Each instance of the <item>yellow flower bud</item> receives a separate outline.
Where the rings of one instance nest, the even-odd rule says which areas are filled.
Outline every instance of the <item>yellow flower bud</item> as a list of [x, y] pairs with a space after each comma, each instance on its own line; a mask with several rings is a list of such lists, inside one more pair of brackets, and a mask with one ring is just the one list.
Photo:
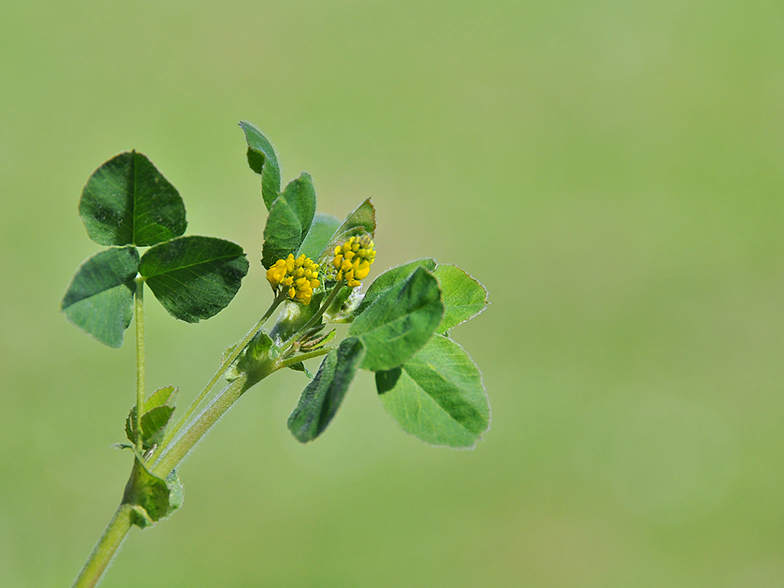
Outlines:
[[318, 278], [319, 266], [303, 254], [295, 259], [291, 253], [287, 258], [279, 260], [269, 268], [266, 275], [276, 295], [282, 291], [292, 300], [300, 302], [306, 305], [310, 303], [314, 289], [320, 285]]
[[376, 254], [374, 244], [369, 235], [354, 236], [344, 243], [336, 247], [334, 251], [334, 257], [331, 263], [335, 270], [334, 279], [338, 281], [344, 280], [349, 287], [356, 287], [361, 284], [360, 280], [364, 279], [368, 275]]

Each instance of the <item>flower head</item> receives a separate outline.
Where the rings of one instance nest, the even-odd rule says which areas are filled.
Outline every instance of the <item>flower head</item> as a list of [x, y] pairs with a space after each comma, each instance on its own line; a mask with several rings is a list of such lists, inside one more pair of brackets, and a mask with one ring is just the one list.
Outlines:
[[310, 303], [314, 289], [320, 285], [318, 274], [319, 266], [303, 254], [295, 259], [291, 253], [286, 260], [281, 259], [268, 269], [266, 276], [276, 294], [282, 290], [290, 299], [306, 305]]
[[376, 252], [374, 248], [374, 244], [369, 235], [354, 236], [334, 250], [335, 255], [332, 261], [332, 265], [337, 272], [336, 277], [337, 281], [345, 279], [348, 286], [353, 288], [360, 285], [360, 281], [366, 277], [375, 258]]

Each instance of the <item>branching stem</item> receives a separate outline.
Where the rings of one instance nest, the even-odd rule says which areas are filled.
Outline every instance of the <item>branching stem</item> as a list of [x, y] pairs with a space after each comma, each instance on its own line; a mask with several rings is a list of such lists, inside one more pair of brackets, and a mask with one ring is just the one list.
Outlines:
[[153, 462], [160, 457], [167, 445], [174, 439], [181, 429], [189, 420], [198, 407], [245, 348], [256, 335], [285, 298], [282, 294], [278, 294], [262, 317], [245, 336], [224, 359], [220, 366], [211, 379], [176, 424], [165, 436], [159, 447], [151, 457], [149, 461]]
[[[315, 314], [292, 338], [285, 351], [277, 359], [269, 359], [256, 370], [252, 382], [245, 373], [230, 383], [208, 404], [197, 418], [188, 422], [199, 405], [260, 330], [285, 297], [282, 293], [277, 296], [265, 314], [223, 360], [220, 367], [174, 428], [169, 433], [154, 454], [146, 460], [146, 466], [153, 475], [163, 479], [172, 471], [225, 412], [254, 384], [278, 370], [302, 361], [330, 353], [331, 348], [325, 347], [290, 357], [300, 335], [307, 332], [321, 317], [337, 295], [343, 284], [338, 283]], [[132, 525], [131, 520], [132, 505], [121, 504], [76, 580], [72, 588], [90, 588], [95, 587]], [[144, 401], [143, 287], [143, 280], [138, 278], [135, 300], [137, 344], [137, 392], [136, 427], [139, 432], [136, 443], [139, 456], [142, 450], [141, 419]]]
[[299, 329], [298, 334], [306, 332], [318, 322], [329, 307], [345, 284], [345, 281], [340, 281], [335, 285], [333, 289], [324, 301], [317, 312], [313, 315], [301, 329]]

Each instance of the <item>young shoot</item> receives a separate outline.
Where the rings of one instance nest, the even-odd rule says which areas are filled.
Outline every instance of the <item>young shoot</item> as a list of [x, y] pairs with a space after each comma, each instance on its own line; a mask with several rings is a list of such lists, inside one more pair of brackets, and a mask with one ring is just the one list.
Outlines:
[[[381, 403], [403, 430], [432, 445], [472, 449], [490, 425], [490, 409], [479, 369], [464, 350], [449, 335], [450, 330], [483, 311], [487, 304], [485, 287], [458, 267], [423, 258], [386, 270], [366, 286], [375, 258], [375, 208], [367, 199], [342, 220], [316, 210], [316, 194], [311, 177], [305, 172], [281, 189], [281, 172], [276, 153], [267, 138], [252, 124], [243, 121], [249, 167], [261, 178], [261, 196], [267, 210], [261, 259], [272, 293], [269, 306], [241, 340], [226, 350], [218, 368], [179, 419], [173, 420], [179, 389], [166, 384], [147, 396], [145, 379], [144, 310], [146, 287], [173, 318], [191, 323], [209, 319], [225, 308], [235, 296], [250, 266], [240, 245], [219, 238], [185, 235], [187, 223], [182, 197], [145, 156], [134, 151], [119, 154], [100, 166], [87, 181], [78, 208], [89, 238], [106, 248], [85, 261], [78, 269], [63, 298], [61, 308], [68, 320], [98, 341], [113, 348], [121, 347], [126, 330], [135, 316], [136, 368], [136, 399], [124, 423], [128, 443], [117, 444], [132, 458], [131, 471], [120, 505], [73, 585], [79, 588], [95, 586], [132, 526], [144, 529], [170, 515], [182, 505], [182, 488], [176, 468], [200, 439], [246, 391], [284, 367], [303, 372], [310, 378], [286, 424], [296, 439], [306, 444], [320, 436], [333, 420], [359, 368], [375, 372], [376, 391]], [[330, 324], [350, 324], [341, 341]], [[322, 357], [314, 377], [304, 362]]]

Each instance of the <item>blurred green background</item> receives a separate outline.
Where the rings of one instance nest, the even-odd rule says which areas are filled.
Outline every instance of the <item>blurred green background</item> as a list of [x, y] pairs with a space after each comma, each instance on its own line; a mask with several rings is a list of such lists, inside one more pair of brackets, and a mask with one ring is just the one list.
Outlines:
[[115, 153], [133, 148], [145, 153], [184, 196], [191, 233], [230, 238], [247, 250], [253, 267], [233, 305], [199, 326], [174, 322], [152, 299], [147, 306], [148, 386], [179, 385], [181, 404], [193, 398], [218, 364], [223, 348], [241, 337], [266, 307], [270, 296], [259, 261], [264, 213], [257, 177], [247, 167], [240, 119], [252, 121], [275, 142], [286, 181], [307, 169], [314, 177], [322, 211], [341, 216], [371, 195], [379, 217], [375, 272], [424, 254], [462, 266], [488, 287], [492, 304], [485, 313], [453, 334], [481, 366], [493, 409], [493, 428], [473, 452], [431, 448], [402, 433], [377, 401], [371, 376], [361, 374], [333, 424], [319, 441], [302, 447], [284, 426], [306, 380], [301, 374], [278, 374], [245, 396], [180, 469], [186, 492], [184, 509], [149, 531], [133, 530], [101, 586], [284, 587], [784, 587], [784, 393], [784, 9], [779, 1], [533, 2], [400, 1], [44, 2], [0, 2], [0, 368], [3, 376], [0, 430], [0, 585], [13, 588], [69, 586], [119, 502], [131, 456], [113, 450], [134, 397], [134, 350], [104, 348], [64, 321], [58, 304], [77, 266], [100, 248], [88, 240], [75, 208], [89, 173]]

